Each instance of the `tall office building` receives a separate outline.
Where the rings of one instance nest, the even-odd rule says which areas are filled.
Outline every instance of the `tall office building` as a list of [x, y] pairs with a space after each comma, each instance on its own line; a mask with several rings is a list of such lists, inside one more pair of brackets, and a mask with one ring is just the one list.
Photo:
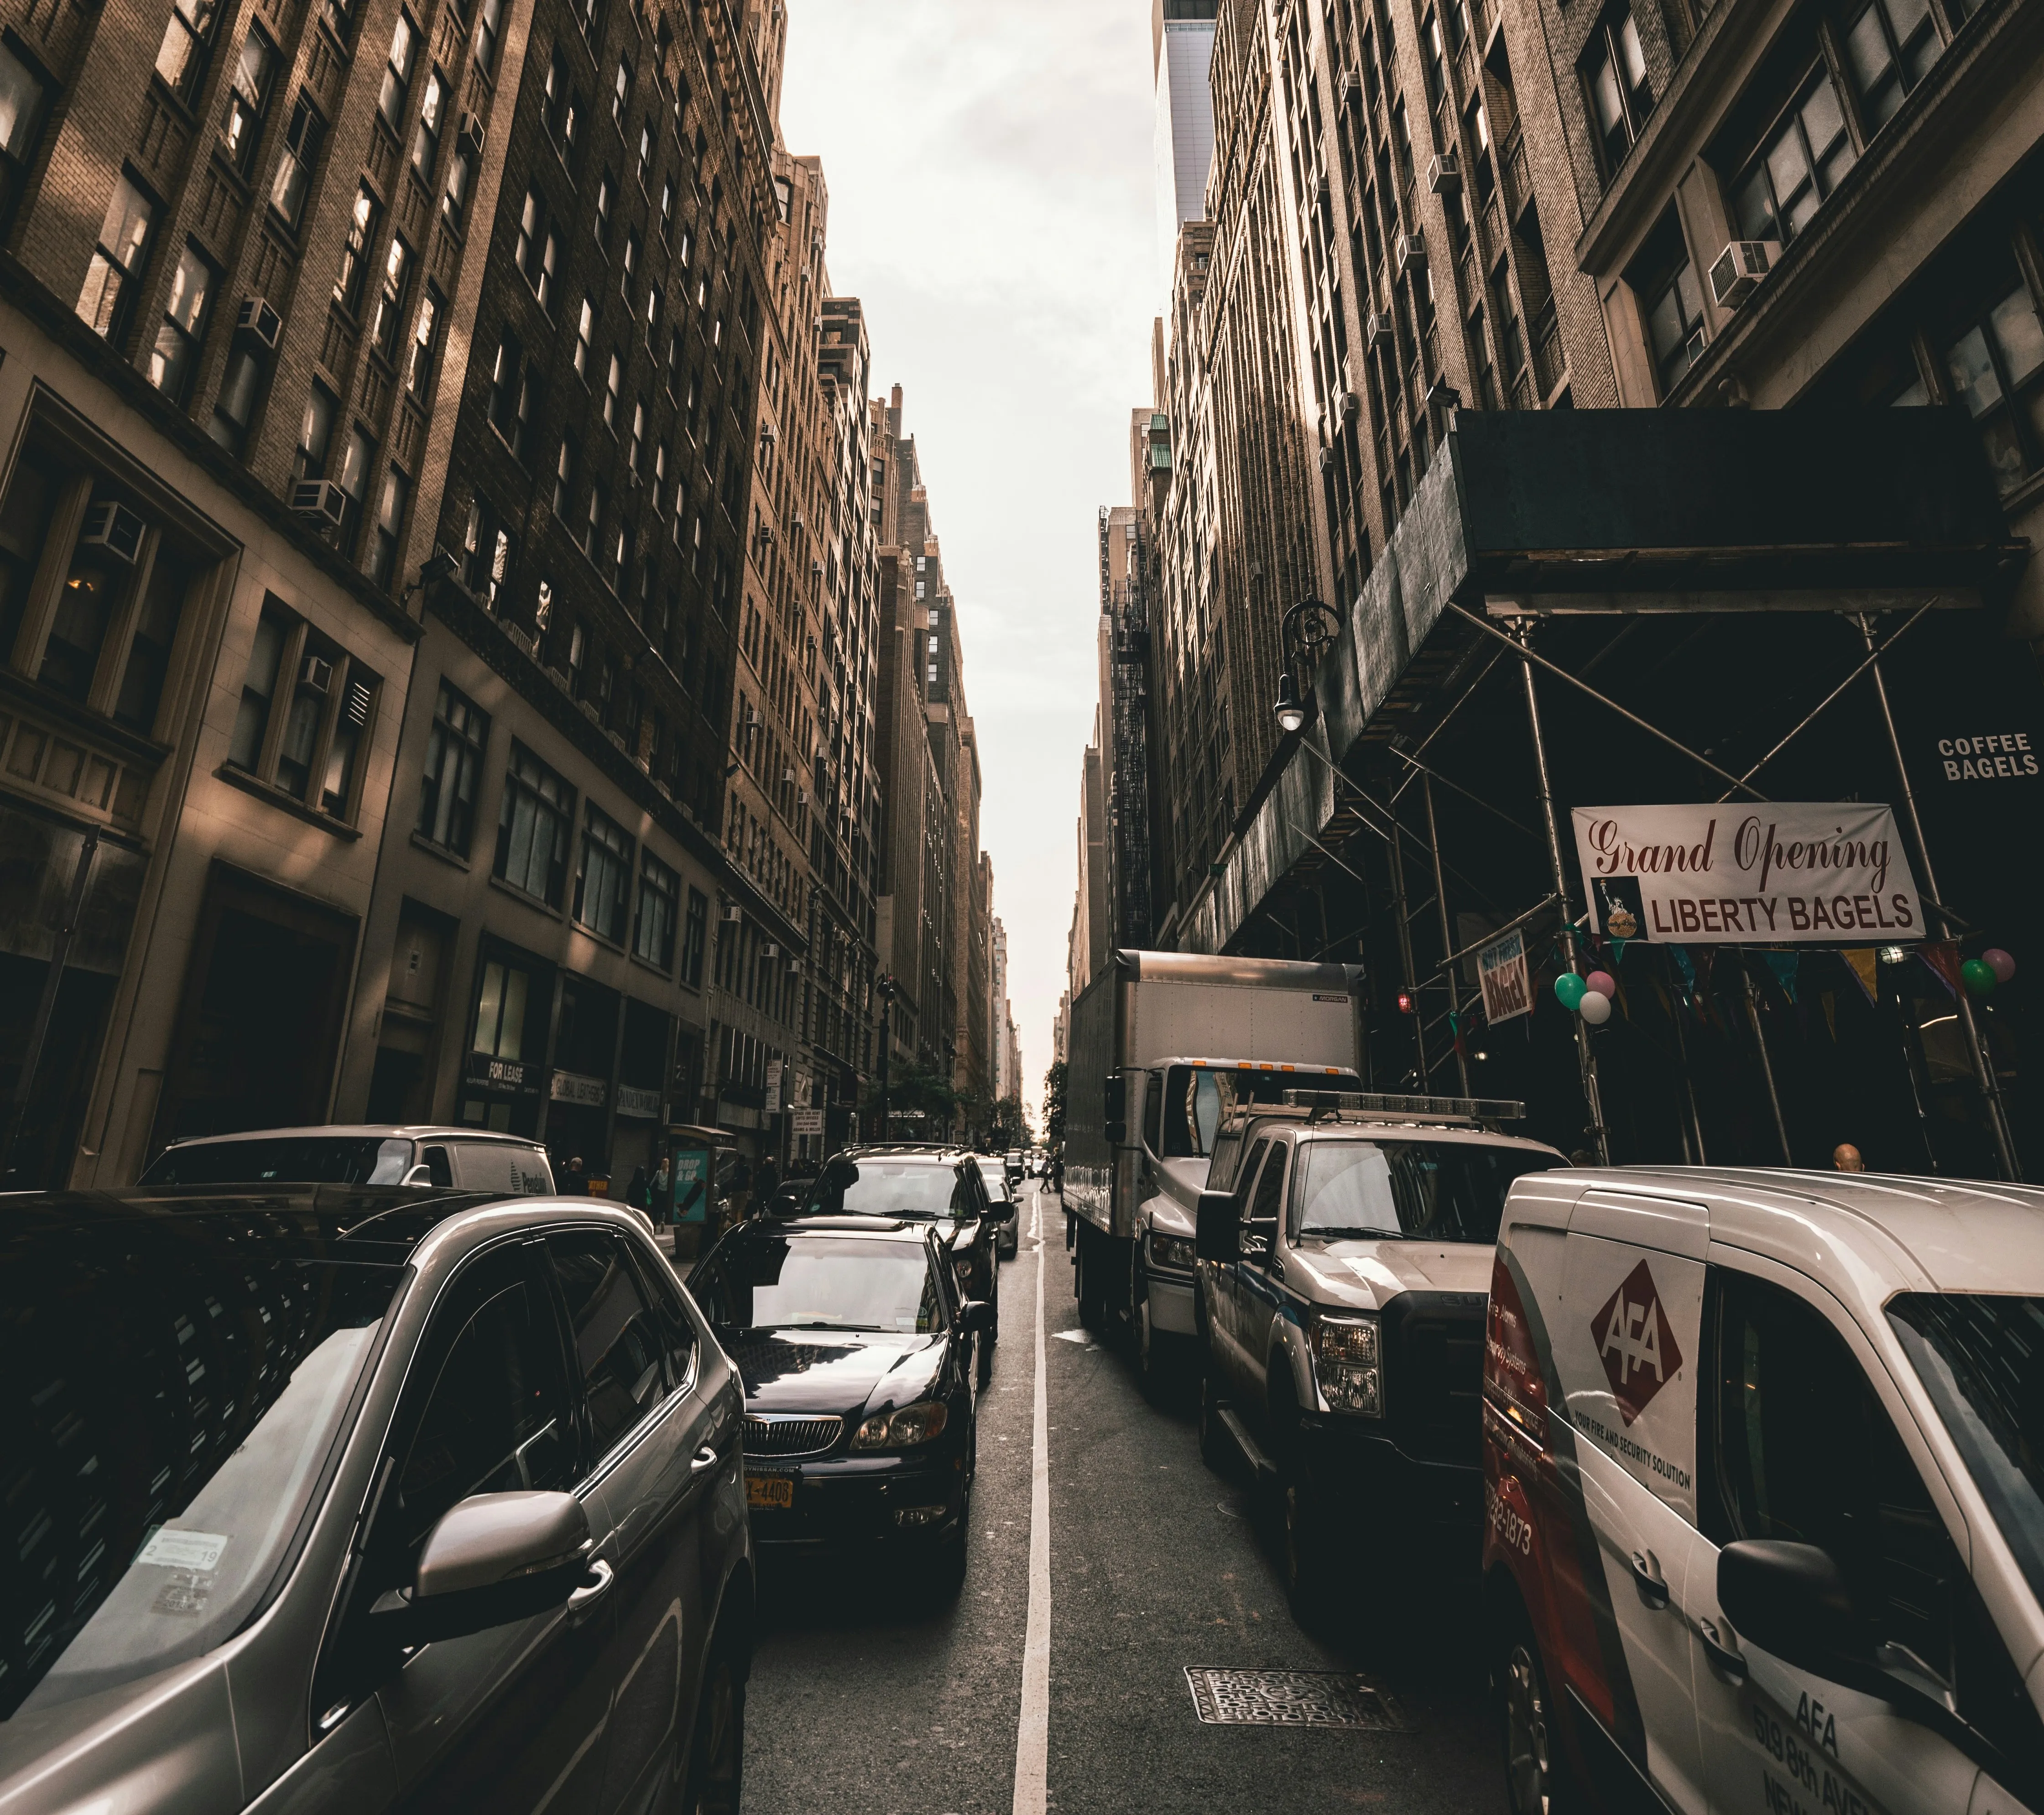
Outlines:
[[1178, 229], [1183, 222], [1204, 219], [1205, 186], [1215, 140], [1208, 70], [1215, 34], [1217, 0], [1153, 0], [1153, 75], [1156, 103], [1155, 148], [1159, 256], [1162, 281], [1167, 291], [1171, 281]]

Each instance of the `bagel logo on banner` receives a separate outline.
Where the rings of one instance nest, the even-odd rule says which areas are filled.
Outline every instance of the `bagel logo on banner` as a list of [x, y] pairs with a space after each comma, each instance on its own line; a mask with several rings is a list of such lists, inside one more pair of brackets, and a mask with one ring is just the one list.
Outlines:
[[1571, 814], [1577, 851], [1589, 898], [1593, 931], [1652, 942], [1866, 944], [1908, 943], [1926, 937], [1920, 898], [1889, 807], [1879, 804], [1738, 803], [1577, 808]]

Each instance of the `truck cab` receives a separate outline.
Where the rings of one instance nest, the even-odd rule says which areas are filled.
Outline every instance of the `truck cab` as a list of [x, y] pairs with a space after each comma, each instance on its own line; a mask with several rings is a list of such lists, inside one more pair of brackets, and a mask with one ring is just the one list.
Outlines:
[[1514, 1179], [1568, 1163], [1554, 1148], [1504, 1133], [1500, 1125], [1523, 1113], [1517, 1104], [1292, 1090], [1280, 1103], [1249, 1105], [1223, 1123], [1195, 1217], [1199, 1325], [1204, 1340], [1201, 1409], [1201, 1452], [1218, 1466], [1238, 1451], [1281, 1498], [1288, 1586], [1303, 1617], [1321, 1614], [1354, 1579], [1361, 1538], [1426, 1531], [1476, 1544], [1481, 1514], [1481, 1398], [1487, 1296], [1500, 1217]]

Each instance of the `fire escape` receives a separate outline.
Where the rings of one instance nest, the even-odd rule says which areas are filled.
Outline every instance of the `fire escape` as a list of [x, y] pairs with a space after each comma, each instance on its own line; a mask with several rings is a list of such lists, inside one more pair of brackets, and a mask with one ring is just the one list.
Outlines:
[[1139, 519], [1127, 521], [1127, 582], [1118, 586], [1114, 579], [1110, 538], [1114, 529], [1109, 511], [1103, 506], [1099, 518], [1101, 612], [1109, 621], [1112, 783], [1109, 802], [1111, 895], [1115, 944], [1126, 948], [1147, 948], [1152, 937], [1147, 679], [1150, 637], [1147, 609], [1150, 551]]

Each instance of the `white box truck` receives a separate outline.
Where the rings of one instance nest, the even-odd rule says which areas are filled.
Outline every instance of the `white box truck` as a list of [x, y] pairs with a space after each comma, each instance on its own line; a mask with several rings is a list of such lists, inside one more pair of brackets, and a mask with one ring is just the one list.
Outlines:
[[1128, 1327], [1146, 1375], [1162, 1359], [1158, 1340], [1196, 1335], [1193, 1285], [1197, 1198], [1207, 1179], [1216, 1131], [1238, 1102], [1273, 1099], [1287, 1087], [1358, 1091], [1362, 1033], [1359, 968], [1337, 964], [1120, 949], [1072, 1005], [1063, 1158], [1063, 1199], [1076, 1243], [1074, 1283], [1082, 1321], [1093, 1329]]

